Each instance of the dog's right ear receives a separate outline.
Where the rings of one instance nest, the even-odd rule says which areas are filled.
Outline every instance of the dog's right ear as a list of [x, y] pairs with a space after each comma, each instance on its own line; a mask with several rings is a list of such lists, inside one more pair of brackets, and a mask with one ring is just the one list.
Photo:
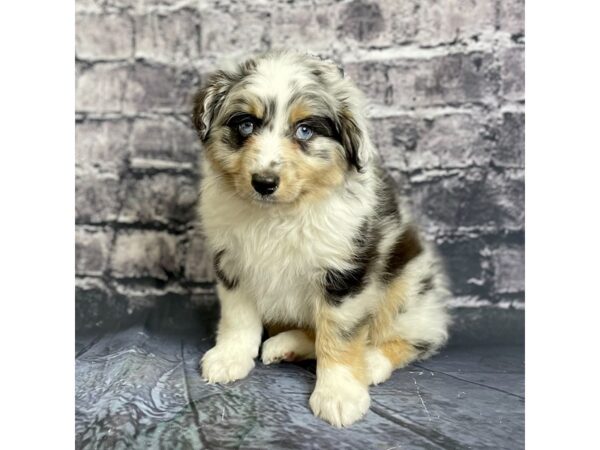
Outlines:
[[227, 94], [235, 82], [235, 75], [222, 70], [216, 72], [209, 76], [206, 84], [195, 95], [193, 101], [193, 112], [192, 117], [193, 125], [203, 143], [207, 140], [212, 124], [222, 105]]

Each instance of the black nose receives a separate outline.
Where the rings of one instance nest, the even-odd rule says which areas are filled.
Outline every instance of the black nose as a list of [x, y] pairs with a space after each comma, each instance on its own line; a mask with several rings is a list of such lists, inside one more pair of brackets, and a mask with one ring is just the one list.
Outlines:
[[275, 175], [267, 175], [253, 174], [252, 177], [251, 183], [256, 192], [260, 193], [262, 195], [271, 195], [277, 190], [279, 182], [279, 177]]

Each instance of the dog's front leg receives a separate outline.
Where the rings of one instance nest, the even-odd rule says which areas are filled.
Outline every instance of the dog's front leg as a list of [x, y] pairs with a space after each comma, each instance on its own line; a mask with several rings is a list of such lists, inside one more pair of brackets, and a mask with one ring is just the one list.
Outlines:
[[262, 335], [262, 324], [255, 303], [243, 291], [239, 286], [228, 289], [219, 281], [217, 290], [221, 306], [221, 316], [218, 327], [216, 345], [203, 356], [201, 362], [203, 378], [210, 383], [228, 383], [246, 377], [255, 364], [253, 359], [257, 357]]
[[370, 406], [367, 375], [365, 365], [365, 351], [368, 331], [367, 326], [368, 314], [352, 312], [349, 305], [332, 305], [324, 300], [318, 307], [316, 318], [316, 335], [315, 346], [317, 361], [317, 382], [310, 399], [310, 405], [315, 415], [338, 427], [348, 426], [363, 416]]

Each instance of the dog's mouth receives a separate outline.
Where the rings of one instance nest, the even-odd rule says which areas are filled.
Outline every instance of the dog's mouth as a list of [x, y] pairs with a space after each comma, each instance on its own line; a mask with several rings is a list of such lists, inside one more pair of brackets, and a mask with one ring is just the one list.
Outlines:
[[261, 204], [269, 205], [273, 205], [281, 202], [276, 199], [273, 195], [269, 195], [253, 194], [250, 199], [254, 202]]
[[273, 194], [269, 195], [264, 195], [254, 192], [245, 195], [250, 201], [250, 202], [256, 205], [263, 207], [273, 207], [291, 205], [296, 203], [296, 198], [289, 200]]

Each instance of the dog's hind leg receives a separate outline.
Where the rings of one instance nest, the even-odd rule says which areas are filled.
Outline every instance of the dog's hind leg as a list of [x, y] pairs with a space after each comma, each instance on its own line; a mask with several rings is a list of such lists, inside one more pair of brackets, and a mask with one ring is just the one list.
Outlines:
[[365, 356], [366, 360], [368, 379], [369, 384], [378, 384], [387, 380], [395, 369], [403, 367], [418, 358], [420, 352], [415, 346], [402, 338], [398, 338], [378, 345], [368, 345]]
[[315, 337], [313, 332], [306, 330], [294, 329], [292, 330], [284, 331], [271, 337], [264, 342], [262, 346], [261, 357], [264, 364], [271, 364], [283, 361], [292, 361], [308, 359], [315, 359]]

